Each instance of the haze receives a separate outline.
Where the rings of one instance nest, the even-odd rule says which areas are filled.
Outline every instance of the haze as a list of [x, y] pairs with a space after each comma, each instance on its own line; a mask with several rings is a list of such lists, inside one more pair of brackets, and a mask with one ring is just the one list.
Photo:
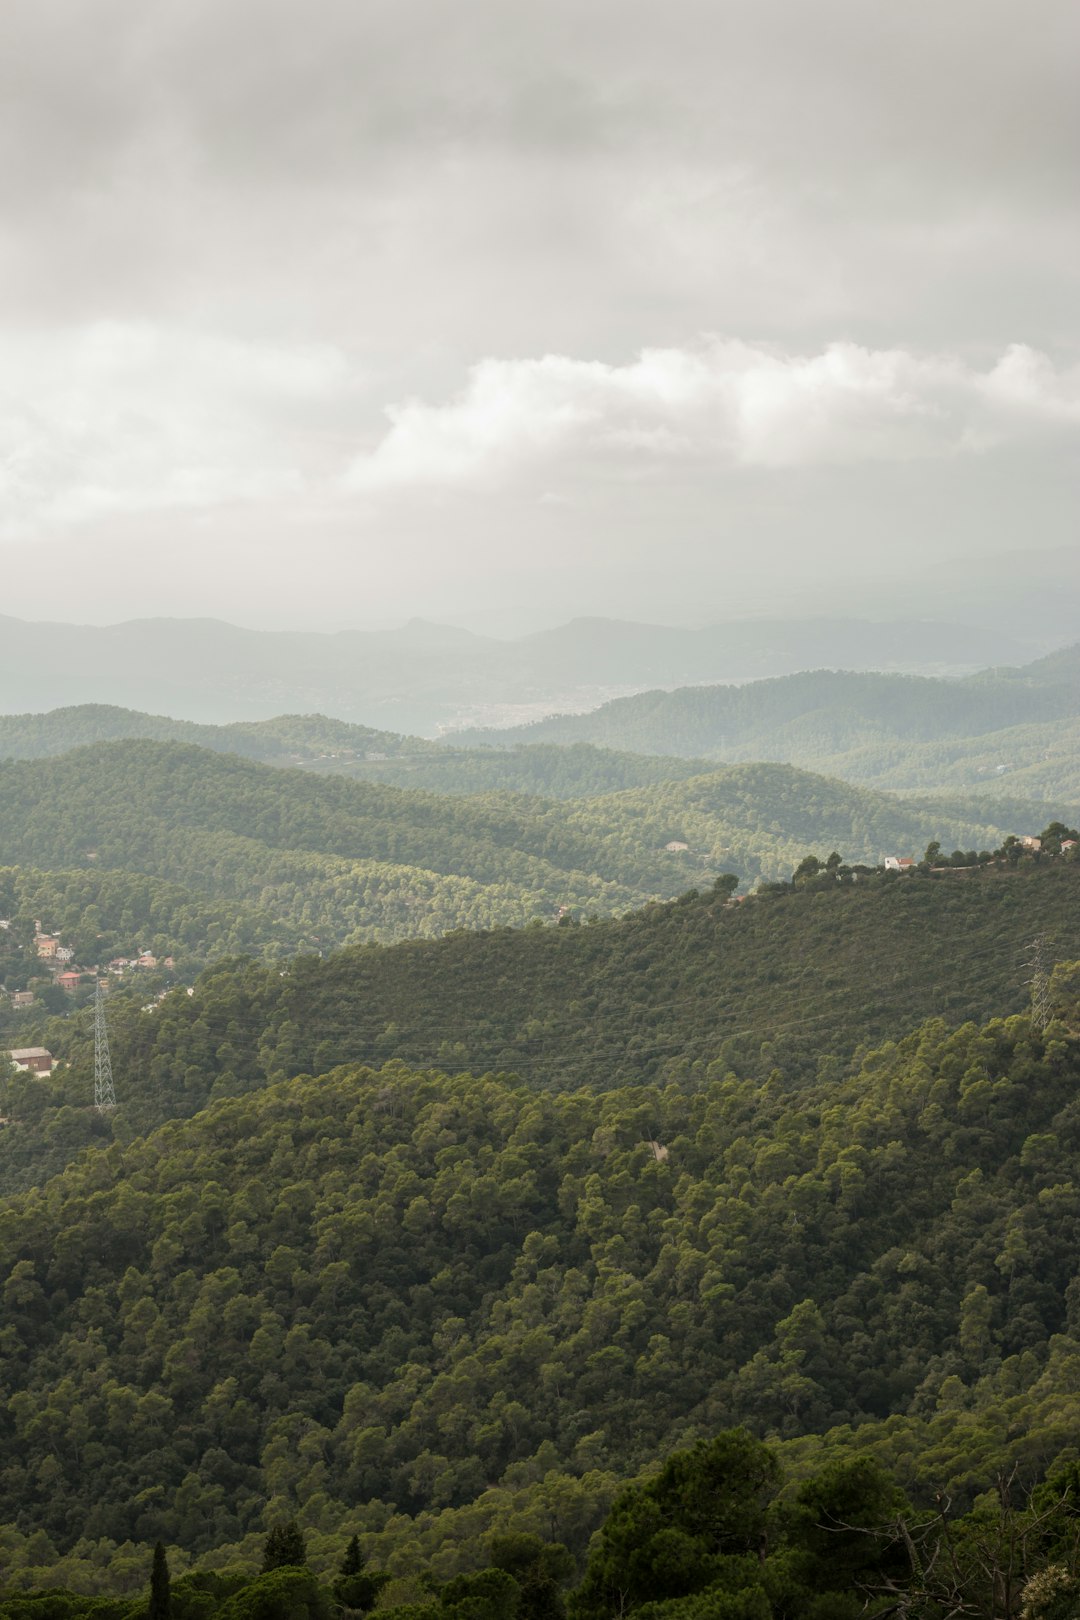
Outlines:
[[[1072, 554], [1080, 390], [1074, 314], [1076, 101], [1080, 16], [1074, 4], [960, 0], [888, 8], [849, 1], [547, 0], [542, 4], [257, 0], [13, 0], [0, 18], [0, 311], [0, 611], [22, 617], [106, 623], [131, 616], [212, 614], [251, 626], [335, 628], [421, 615], [511, 633], [585, 613], [702, 623], [753, 612], [938, 610], [932, 582], [974, 580], [1038, 551], [1042, 593]], [[1009, 592], [977, 611], [1006, 623]]]

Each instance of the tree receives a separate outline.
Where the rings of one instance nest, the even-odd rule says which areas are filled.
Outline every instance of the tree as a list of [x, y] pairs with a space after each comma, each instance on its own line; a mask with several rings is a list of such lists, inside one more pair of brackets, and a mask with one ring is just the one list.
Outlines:
[[269, 1533], [265, 1544], [262, 1570], [264, 1574], [279, 1569], [293, 1567], [306, 1567], [307, 1559], [304, 1535], [294, 1519], [273, 1527]]
[[165, 1547], [159, 1540], [154, 1547], [150, 1587], [149, 1620], [170, 1620], [171, 1612], [171, 1600], [170, 1575]]
[[547, 1543], [531, 1532], [508, 1532], [493, 1536], [490, 1545], [490, 1557], [492, 1565], [512, 1576], [520, 1587], [519, 1620], [563, 1620], [565, 1606], [560, 1588], [571, 1578], [574, 1568], [573, 1557], [562, 1543]]
[[331, 1589], [335, 1598], [347, 1609], [359, 1612], [366, 1612], [374, 1608], [379, 1592], [390, 1578], [388, 1573], [366, 1570], [366, 1562], [360, 1548], [358, 1537], [354, 1535], [349, 1542], [337, 1576], [333, 1582]]
[[729, 1567], [736, 1581], [748, 1569], [756, 1569], [766, 1550], [769, 1509], [780, 1487], [781, 1473], [775, 1453], [744, 1430], [728, 1430], [711, 1441], [672, 1456], [653, 1481], [628, 1488], [616, 1500], [591, 1553], [583, 1583], [573, 1597], [570, 1609], [576, 1620], [588, 1620], [699, 1592]]

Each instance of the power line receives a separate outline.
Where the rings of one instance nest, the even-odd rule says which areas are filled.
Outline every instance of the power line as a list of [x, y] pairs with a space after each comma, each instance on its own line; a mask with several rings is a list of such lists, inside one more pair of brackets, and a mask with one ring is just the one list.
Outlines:
[[108, 1113], [116, 1107], [116, 1103], [102, 989], [99, 980], [95, 997], [95, 1068], [94, 1105], [99, 1113]]

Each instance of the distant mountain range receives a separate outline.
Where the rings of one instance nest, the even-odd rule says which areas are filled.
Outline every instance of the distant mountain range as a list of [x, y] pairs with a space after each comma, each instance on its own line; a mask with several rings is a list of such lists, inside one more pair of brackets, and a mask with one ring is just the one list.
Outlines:
[[582, 712], [635, 691], [778, 676], [812, 668], [960, 674], [1030, 656], [1031, 648], [995, 632], [915, 619], [878, 623], [855, 619], [740, 621], [696, 630], [586, 618], [515, 640], [500, 640], [416, 619], [394, 631], [295, 632], [246, 630], [217, 620], [141, 619], [107, 627], [38, 623], [0, 616], [0, 714], [94, 703], [157, 711], [200, 722], [260, 720], [286, 712], [320, 712], [369, 726], [429, 735], [467, 725], [505, 725], [557, 712]]

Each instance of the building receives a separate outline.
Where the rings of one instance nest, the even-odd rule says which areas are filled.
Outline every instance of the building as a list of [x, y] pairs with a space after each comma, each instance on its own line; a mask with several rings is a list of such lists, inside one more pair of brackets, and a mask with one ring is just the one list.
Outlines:
[[35, 995], [33, 991], [27, 990], [13, 992], [11, 996], [11, 1002], [13, 1007], [26, 1007], [32, 1005], [35, 999]]
[[53, 936], [39, 935], [35, 940], [36, 955], [43, 960], [51, 960], [56, 957], [59, 946], [59, 940]]
[[41, 1047], [11, 1049], [7, 1055], [16, 1068], [40, 1075], [50, 1075], [54, 1066], [54, 1062], [51, 1052]]
[[81, 983], [82, 975], [76, 971], [65, 971], [57, 975], [56, 982], [59, 987], [67, 993], [72, 995], [76, 993]]
[[1021, 835], [1019, 841], [1023, 848], [1035, 852], [1041, 850], [1042, 844], [1040, 838], [1029, 835]]
[[883, 862], [884, 870], [891, 871], [904, 872], [911, 871], [917, 864], [913, 857], [906, 857], [886, 856]]
[[67, 963], [73, 960], [74, 954], [74, 950], [70, 947], [58, 946], [55, 955], [56, 960], [61, 963]]
[[144, 952], [139, 955], [136, 965], [141, 968], [150, 969], [156, 969], [158, 965], [158, 960], [151, 952]]
[[678, 840], [671, 840], [664, 846], [665, 852], [687, 852], [690, 846], [685, 842]]

